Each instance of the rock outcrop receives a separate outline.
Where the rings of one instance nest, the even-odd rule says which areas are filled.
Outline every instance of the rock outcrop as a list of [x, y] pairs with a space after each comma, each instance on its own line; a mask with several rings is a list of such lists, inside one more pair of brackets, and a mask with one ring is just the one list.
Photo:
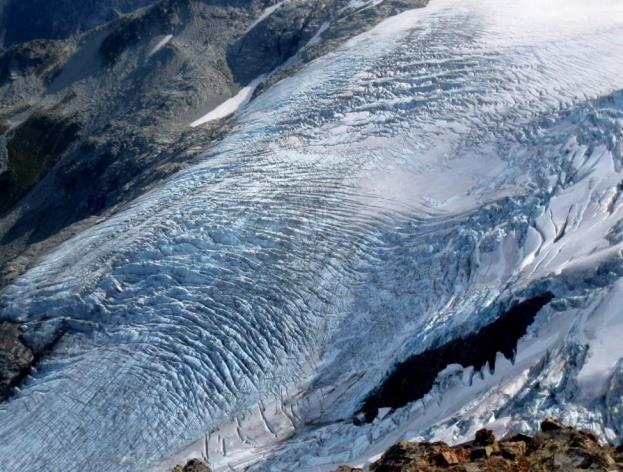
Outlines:
[[197, 459], [193, 459], [188, 461], [186, 465], [184, 466], [179, 465], [173, 468], [170, 472], [212, 472], [211, 468], [201, 461]]
[[18, 384], [29, 371], [35, 359], [35, 355], [30, 347], [26, 345], [22, 339], [18, 325], [10, 322], [0, 322], [0, 401], [6, 399], [12, 387]]
[[[616, 471], [623, 470], [623, 447], [614, 448], [600, 443], [594, 434], [577, 430], [566, 426], [554, 419], [547, 419], [541, 423], [541, 431], [533, 436], [522, 434], [511, 434], [497, 441], [492, 431], [483, 428], [477, 432], [473, 441], [455, 446], [450, 446], [442, 442], [429, 443], [401, 442], [388, 449], [382, 457], [370, 467], [370, 472], [439, 472], [444, 471], [467, 472], [494, 472], [511, 471], [515, 472], [542, 471], [574, 471], [583, 470]], [[362, 470], [346, 466], [342, 466], [333, 472], [354, 472]]]

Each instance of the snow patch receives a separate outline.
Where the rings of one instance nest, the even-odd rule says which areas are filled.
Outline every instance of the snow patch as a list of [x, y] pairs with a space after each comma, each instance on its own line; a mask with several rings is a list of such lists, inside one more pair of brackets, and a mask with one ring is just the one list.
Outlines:
[[279, 8], [285, 4], [289, 2], [289, 0], [283, 0], [269, 7], [265, 8], [257, 19], [245, 30], [245, 34], [247, 33], [260, 23], [271, 15]]
[[148, 57], [150, 57], [157, 53], [159, 51], [170, 42], [173, 37], [173, 35], [171, 34], [167, 34], [163, 39], [159, 41], [153, 49], [149, 52]]
[[234, 113], [249, 102], [256, 87], [261, 83], [264, 78], [263, 75], [253, 80], [249, 85], [244, 87], [233, 97], [227, 100], [217, 107], [205, 115], [191, 123], [190, 126], [194, 128], [202, 125], [206, 123], [224, 118]]

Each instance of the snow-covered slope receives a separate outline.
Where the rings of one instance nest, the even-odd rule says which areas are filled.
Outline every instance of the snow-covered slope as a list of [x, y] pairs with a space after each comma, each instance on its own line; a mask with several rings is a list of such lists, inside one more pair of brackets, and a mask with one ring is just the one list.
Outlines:
[[[41, 261], [1, 294], [8, 315], [27, 322], [32, 338], [60, 328], [68, 331], [19, 393], [0, 412], [0, 455], [7, 469], [135, 471], [164, 459], [192, 443], [179, 457], [203, 453], [219, 471], [251, 464], [263, 470], [325, 470], [337, 463], [364, 463], [400, 437], [440, 437], [456, 441], [487, 421], [497, 428], [532, 428], [545, 413], [559, 414], [567, 423], [585, 425], [611, 441], [623, 431], [623, 372], [620, 365], [622, 244], [623, 32], [623, 5], [618, 1], [436, 0], [427, 8], [398, 15], [274, 86], [240, 110], [238, 126], [197, 165], [178, 174], [113, 217], [80, 234]], [[495, 372], [473, 377], [471, 369], [448, 368], [429, 397], [360, 427], [349, 420], [396, 361], [489, 323], [512, 298], [528, 297], [548, 290], [556, 296], [520, 342], [515, 362], [499, 359]]]

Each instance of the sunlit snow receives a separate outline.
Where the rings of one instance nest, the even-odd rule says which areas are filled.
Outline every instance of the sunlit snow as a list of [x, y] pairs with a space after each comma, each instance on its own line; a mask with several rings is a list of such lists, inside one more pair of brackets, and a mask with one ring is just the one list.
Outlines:
[[173, 37], [173, 35], [172, 34], [168, 34], [158, 42], [154, 48], [150, 51], [149, 56], [151, 56], [158, 52], [160, 50], [170, 42]]
[[221, 104], [200, 118], [191, 123], [190, 126], [194, 128], [202, 125], [208, 122], [224, 118], [234, 113], [243, 106], [250, 100], [255, 89], [263, 80], [265, 76], [260, 76], [244, 87], [234, 96]]

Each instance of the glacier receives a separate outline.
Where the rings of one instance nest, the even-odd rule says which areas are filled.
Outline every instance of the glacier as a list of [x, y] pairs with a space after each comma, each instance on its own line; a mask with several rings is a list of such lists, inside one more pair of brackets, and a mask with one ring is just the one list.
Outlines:
[[[0, 294], [4, 315], [25, 323], [27, 337], [41, 340], [60, 330], [65, 334], [7, 404], [0, 406], [0, 457], [5, 470], [161, 470], [186, 457], [203, 455], [216, 470], [327, 470], [342, 463], [367, 464], [396, 440], [417, 438], [459, 441], [484, 424], [498, 431], [532, 429], [548, 413], [616, 442], [623, 430], [622, 298], [623, 294], [623, 4], [617, 0], [581, 1], [434, 0], [428, 7], [392, 17], [271, 87], [239, 109], [235, 128], [197, 164], [171, 177], [113, 216], [80, 233], [40, 260]], [[500, 356], [494, 371], [475, 372], [468, 367], [448, 366], [426, 398], [394, 411], [383, 411], [373, 423], [356, 426], [351, 420], [368, 393], [381, 382], [395, 362], [490, 323], [510, 301], [546, 292], [556, 299], [540, 312], [510, 361]]]

